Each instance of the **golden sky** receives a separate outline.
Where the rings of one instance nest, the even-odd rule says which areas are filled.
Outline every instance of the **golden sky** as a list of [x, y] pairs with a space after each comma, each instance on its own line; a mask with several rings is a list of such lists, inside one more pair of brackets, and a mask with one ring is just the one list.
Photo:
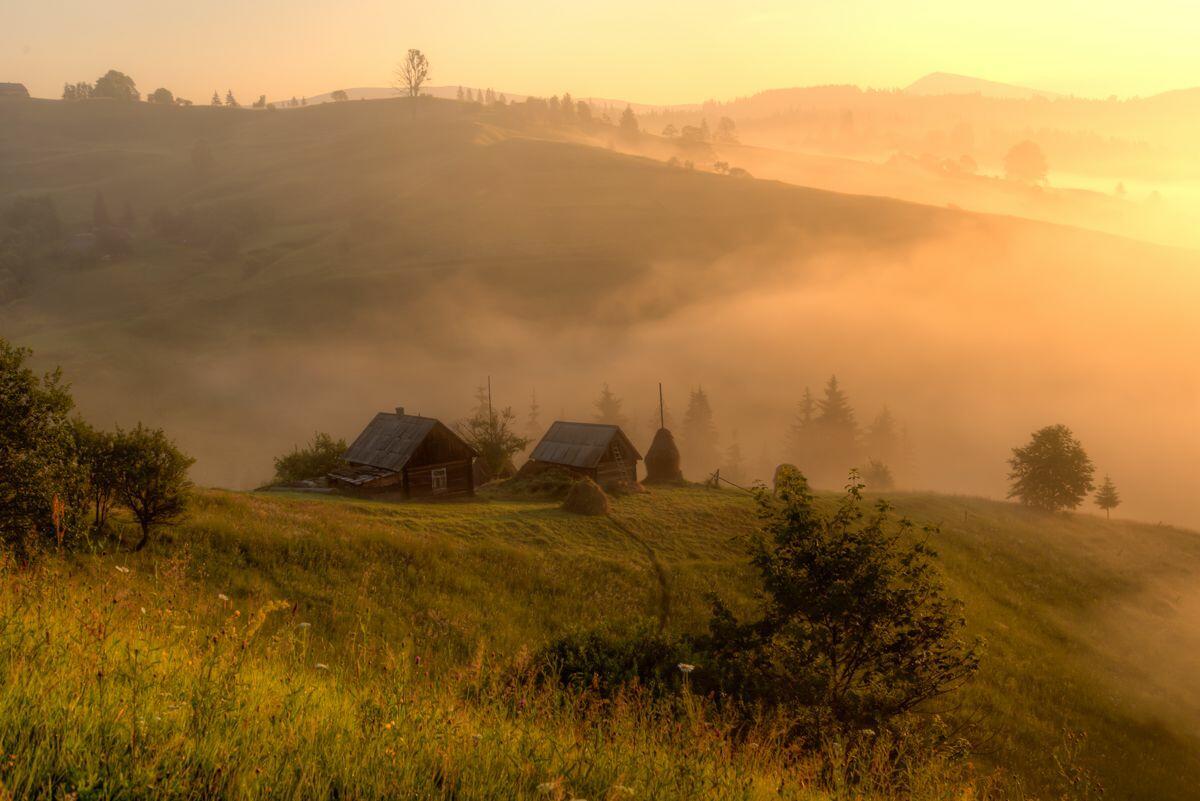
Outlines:
[[319, 94], [336, 88], [388, 85], [393, 63], [409, 47], [421, 48], [431, 58], [434, 85], [464, 85], [546, 95], [560, 92], [663, 104], [743, 95], [767, 88], [837, 83], [890, 88], [904, 85], [931, 71], [955, 72], [1054, 91], [1092, 96], [1143, 95], [1200, 84], [1200, 3], [1171, 0], [1009, 0], [1000, 4], [955, 0], [827, 0], [669, 1], [665, 0], [473, 0], [341, 0], [105, 0], [0, 0], [0, 81], [23, 81], [35, 96], [58, 96], [64, 81], [92, 80], [111, 66], [133, 75], [143, 93], [161, 85], [201, 103], [215, 90], [231, 89], [244, 100]]

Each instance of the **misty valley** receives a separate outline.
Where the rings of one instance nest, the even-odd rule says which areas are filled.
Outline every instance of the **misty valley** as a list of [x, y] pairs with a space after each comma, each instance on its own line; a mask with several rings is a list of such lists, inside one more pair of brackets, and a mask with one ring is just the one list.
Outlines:
[[1200, 510], [1199, 241], [1196, 237], [1200, 88], [1135, 97], [1069, 95], [938, 71], [896, 90], [822, 84], [663, 105], [558, 93], [435, 83], [470, 60], [403, 49], [390, 85], [305, 95], [194, 91], [203, 69], [177, 92], [112, 68], [91, 81], [56, 66], [61, 92], [0, 82], [0, 798], [843, 799], [1190, 799], [1200, 784]]

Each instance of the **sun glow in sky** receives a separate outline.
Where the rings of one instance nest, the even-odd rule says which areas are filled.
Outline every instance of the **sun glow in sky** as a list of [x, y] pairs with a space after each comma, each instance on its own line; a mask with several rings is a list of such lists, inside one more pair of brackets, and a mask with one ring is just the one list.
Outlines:
[[431, 59], [433, 85], [491, 86], [503, 91], [549, 95], [562, 92], [665, 104], [729, 98], [769, 88], [834, 83], [890, 88], [904, 85], [929, 72], [946, 71], [1084, 96], [1143, 95], [1200, 84], [1200, 4], [1175, 0], [1011, 0], [1000, 4], [951, 0], [729, 1], [606, 0], [600, 3], [571, 0], [443, 0], [439, 2], [339, 0], [0, 0], [0, 81], [24, 82], [35, 96], [57, 97], [64, 81], [92, 80], [110, 67], [130, 73], [144, 93], [162, 85], [201, 103], [215, 90], [232, 89], [239, 97], [313, 95], [337, 88], [388, 85], [394, 61], [409, 47], [421, 48]]

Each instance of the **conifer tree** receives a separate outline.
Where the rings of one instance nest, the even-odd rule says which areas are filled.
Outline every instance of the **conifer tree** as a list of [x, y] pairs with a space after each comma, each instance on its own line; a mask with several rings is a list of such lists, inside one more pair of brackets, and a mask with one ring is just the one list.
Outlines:
[[736, 484], [743, 483], [745, 476], [745, 464], [744, 459], [738, 438], [738, 432], [734, 430], [731, 436], [731, 442], [725, 453], [724, 464], [721, 469], [724, 476], [730, 481]]
[[824, 395], [817, 403], [818, 413], [814, 423], [814, 478], [823, 483], [835, 485], [844, 480], [850, 468], [855, 465], [858, 455], [858, 429], [854, 411], [847, 396], [840, 386], [836, 376], [831, 377], [825, 388]]
[[484, 102], [487, 105], [492, 105], [495, 101], [495, 93], [491, 88], [487, 88], [485, 93]]
[[638, 121], [630, 106], [627, 106], [620, 118], [619, 128], [622, 134], [629, 138], [634, 138], [637, 136], [639, 129]]
[[812, 455], [813, 439], [813, 427], [816, 410], [816, 403], [809, 388], [806, 387], [802, 398], [798, 405], [797, 414], [789, 432], [788, 451], [788, 458], [793, 460], [799, 464], [804, 464]]
[[623, 401], [611, 391], [609, 385], [605, 383], [594, 405], [596, 412], [594, 418], [596, 422], [620, 426], [626, 426], [627, 420], [622, 411]]
[[226, 107], [230, 107], [235, 108], [239, 107], [239, 103], [236, 100], [233, 94], [231, 89], [227, 91], [225, 99], [225, 103]]
[[1095, 504], [1106, 512], [1106, 518], [1110, 518], [1111, 510], [1120, 505], [1121, 501], [1118, 491], [1110, 477], [1106, 474], [1103, 482], [1095, 496]]
[[717, 447], [718, 437], [708, 396], [701, 387], [691, 392], [688, 405], [683, 422], [682, 453], [684, 462], [694, 475], [705, 476], [720, 466], [720, 457]]
[[220, 98], [218, 92], [214, 90], [210, 104], [212, 106], [218, 107], [223, 105]]
[[462, 86], [458, 86], [457, 91], [456, 98], [458, 102], [463, 102], [465, 98], [464, 95], [464, 90]]
[[867, 429], [864, 435], [864, 456], [869, 460], [875, 460], [885, 465], [890, 469], [894, 469], [900, 461], [900, 444], [897, 423], [889, 408], [885, 405]]

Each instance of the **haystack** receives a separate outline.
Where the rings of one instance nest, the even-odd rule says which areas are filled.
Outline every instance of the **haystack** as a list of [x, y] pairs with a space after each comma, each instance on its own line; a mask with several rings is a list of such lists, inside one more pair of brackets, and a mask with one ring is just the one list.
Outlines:
[[562, 506], [563, 510], [582, 515], [595, 516], [606, 515], [609, 511], [609, 504], [608, 497], [598, 484], [589, 478], [583, 478], [574, 484], [568, 494]]
[[794, 464], [788, 463], [781, 463], [775, 468], [773, 479], [773, 490], [778, 493], [782, 484], [791, 482], [797, 480], [803, 480], [803, 476], [801, 472]]
[[683, 478], [680, 466], [680, 452], [670, 431], [664, 427], [657, 431], [650, 447], [645, 456], [646, 476], [644, 483], [656, 484], [683, 483]]

